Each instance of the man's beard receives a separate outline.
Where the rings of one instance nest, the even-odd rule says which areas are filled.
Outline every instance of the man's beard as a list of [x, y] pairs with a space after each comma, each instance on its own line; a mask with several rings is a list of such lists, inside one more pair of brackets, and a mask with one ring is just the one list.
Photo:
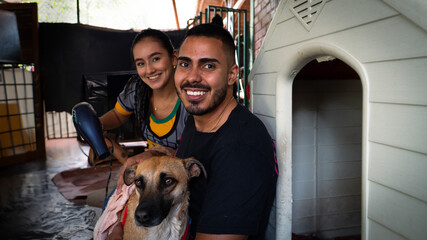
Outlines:
[[[224, 86], [216, 91], [212, 97], [212, 101], [210, 105], [208, 105], [208, 107], [203, 109], [199, 106], [200, 102], [198, 101], [189, 101], [190, 104], [187, 106], [184, 105], [188, 113], [192, 114], [193, 115], [200, 116], [210, 112], [217, 108], [225, 99], [227, 93], [227, 89], [228, 87], [226, 83]], [[202, 88], [204, 89], [211, 90], [210, 86], [206, 86], [198, 84], [192, 84], [186, 83], [181, 86], [181, 90], [186, 87]], [[178, 91], [178, 95], [180, 96], [180, 94]]]

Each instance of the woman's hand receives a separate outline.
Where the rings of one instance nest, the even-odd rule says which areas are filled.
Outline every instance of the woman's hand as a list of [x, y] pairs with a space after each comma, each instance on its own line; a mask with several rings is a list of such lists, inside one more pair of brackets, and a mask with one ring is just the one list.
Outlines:
[[147, 151], [156, 151], [164, 154], [170, 156], [174, 156], [176, 151], [175, 149], [167, 147], [161, 145], [157, 145], [149, 149], [144, 150]]
[[121, 187], [123, 186], [124, 182], [123, 176], [124, 172], [126, 169], [128, 167], [139, 163], [146, 159], [147, 159], [153, 156], [151, 151], [146, 151], [128, 158], [124, 164], [120, 172], [119, 178], [118, 178], [116, 191], [119, 193], [121, 192]]
[[121, 187], [122, 187], [124, 183], [123, 174], [127, 167], [137, 164], [145, 160], [154, 156], [158, 156], [165, 155], [165, 153], [159, 151], [153, 150], [152, 151], [153, 148], [128, 158], [124, 164], [122, 170], [120, 171], [120, 175], [117, 182], [117, 186], [116, 190], [119, 194], [121, 191]]

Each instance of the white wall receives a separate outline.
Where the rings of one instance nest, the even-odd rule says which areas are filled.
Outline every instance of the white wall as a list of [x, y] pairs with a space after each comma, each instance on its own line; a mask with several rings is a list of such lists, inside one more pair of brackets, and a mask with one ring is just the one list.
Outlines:
[[327, 1], [309, 32], [289, 10], [294, 1], [282, 0], [275, 15], [250, 75], [252, 83], [252, 109], [264, 122], [276, 141], [280, 172], [277, 195], [277, 239], [290, 239], [292, 219], [292, 170], [293, 166], [292, 151], [292, 83], [296, 74], [306, 63], [319, 56], [329, 55], [339, 58], [353, 68], [361, 78], [363, 90], [362, 151], [362, 239], [424, 239], [427, 234], [426, 220], [427, 216], [427, 130], [427, 56], [426, 1], [412, 0], [402, 1], [382, 0], [333, 0]]

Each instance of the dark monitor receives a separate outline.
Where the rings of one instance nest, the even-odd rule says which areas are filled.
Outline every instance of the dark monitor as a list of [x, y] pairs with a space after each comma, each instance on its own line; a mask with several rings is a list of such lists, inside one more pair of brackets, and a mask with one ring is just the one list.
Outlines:
[[[114, 108], [117, 98], [117, 97], [124, 88], [128, 80], [138, 72], [135, 71], [119, 71], [115, 72], [107, 72], [84, 74], [83, 78], [85, 89], [85, 100], [93, 106], [99, 117]], [[119, 141], [128, 140], [134, 140], [138, 138], [134, 117], [133, 114], [127, 122], [117, 129], [108, 131], [117, 135]]]

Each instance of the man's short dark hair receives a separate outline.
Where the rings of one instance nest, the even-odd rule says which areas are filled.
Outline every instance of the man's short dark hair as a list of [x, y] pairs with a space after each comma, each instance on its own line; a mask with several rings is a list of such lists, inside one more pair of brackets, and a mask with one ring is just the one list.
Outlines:
[[223, 44], [225, 48], [226, 53], [230, 58], [231, 56], [232, 64], [236, 63], [235, 62], [235, 49], [236, 49], [233, 38], [230, 33], [230, 32], [223, 28], [215, 24], [207, 23], [209, 24], [201, 24], [194, 27], [189, 30], [186, 34], [185, 38], [192, 36], [207, 37], [215, 38], [221, 41], [222, 41]]

